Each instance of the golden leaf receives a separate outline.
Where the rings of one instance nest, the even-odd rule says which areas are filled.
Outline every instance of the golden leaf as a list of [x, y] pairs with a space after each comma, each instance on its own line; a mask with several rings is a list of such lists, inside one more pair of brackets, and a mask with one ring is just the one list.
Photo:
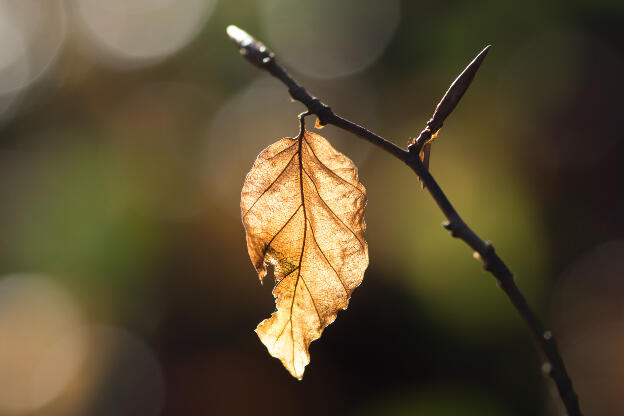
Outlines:
[[279, 358], [290, 373], [298, 379], [302, 378], [305, 366], [309, 363], [309, 344], [319, 338], [324, 328], [334, 321], [339, 310], [347, 308], [351, 293], [361, 282], [368, 263], [368, 248], [363, 236], [365, 228], [363, 213], [366, 202], [365, 188], [358, 180], [357, 169], [351, 160], [333, 148], [325, 138], [306, 131], [297, 138], [284, 138], [262, 151], [247, 176], [241, 193], [241, 207], [249, 254], [261, 281], [267, 275], [267, 265], [273, 265], [276, 282], [273, 292], [278, 310], [258, 325], [256, 332], [272, 356]]

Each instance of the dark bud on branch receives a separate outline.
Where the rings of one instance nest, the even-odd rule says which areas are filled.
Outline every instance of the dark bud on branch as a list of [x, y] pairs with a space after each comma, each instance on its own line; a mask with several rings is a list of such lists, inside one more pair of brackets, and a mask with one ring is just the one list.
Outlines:
[[476, 74], [476, 73], [490, 49], [490, 44], [483, 49], [455, 80], [451, 85], [437, 106], [432, 117], [427, 123], [428, 127], [434, 132], [439, 130], [447, 116], [452, 112], [470, 85]]
[[431, 141], [442, 126], [445, 120], [455, 108], [475, 77], [476, 73], [490, 49], [490, 44], [484, 48], [454, 81], [436, 107], [432, 117], [427, 123], [427, 125], [417, 138], [413, 140], [410, 146], [410, 152], [415, 150], [419, 153], [425, 144]]

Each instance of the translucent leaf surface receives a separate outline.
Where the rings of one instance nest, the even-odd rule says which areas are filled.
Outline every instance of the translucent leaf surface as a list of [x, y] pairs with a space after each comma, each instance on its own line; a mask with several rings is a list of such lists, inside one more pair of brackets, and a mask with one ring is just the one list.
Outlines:
[[366, 190], [358, 180], [357, 169], [351, 160], [336, 150], [321, 136], [307, 131], [298, 138], [284, 138], [265, 149], [258, 157], [246, 178], [241, 195], [241, 207], [249, 254], [261, 281], [266, 276], [269, 263], [274, 266], [276, 284], [273, 292], [278, 310], [258, 325], [256, 332], [272, 356], [279, 358], [293, 376], [300, 379], [310, 359], [308, 349], [311, 342], [320, 337], [324, 328], [335, 320], [338, 310], [347, 308], [351, 293], [362, 281], [364, 272], [368, 264], [368, 248], [363, 236], [365, 228], [363, 213], [366, 202]]

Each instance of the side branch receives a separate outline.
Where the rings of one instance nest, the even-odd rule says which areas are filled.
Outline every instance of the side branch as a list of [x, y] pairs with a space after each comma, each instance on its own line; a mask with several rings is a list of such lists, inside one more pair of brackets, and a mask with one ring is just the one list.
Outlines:
[[456, 211], [419, 156], [421, 149], [430, 143], [448, 115], [452, 112], [470, 84], [489, 49], [489, 45], [475, 58], [452, 84], [436, 108], [433, 115], [420, 135], [410, 143], [408, 150], [404, 150], [391, 142], [359, 125], [337, 115], [329, 107], [313, 96], [304, 88], [277, 63], [274, 54], [261, 43], [242, 30], [234, 26], [228, 26], [227, 34], [236, 42], [242, 55], [254, 65], [268, 72], [282, 82], [286, 86], [291, 97], [305, 105], [308, 109], [307, 113], [316, 115], [322, 125], [330, 124], [354, 134], [382, 148], [406, 164], [414, 171], [440, 208], [447, 220], [443, 225], [455, 237], [466, 243], [484, 263], [484, 268], [496, 278], [498, 283], [528, 327], [536, 343], [537, 348], [545, 358], [542, 369], [547, 372], [556, 384], [559, 394], [569, 416], [581, 416], [577, 397], [551, 332], [546, 330], [528, 304], [525, 298], [515, 283], [512, 273], [495, 251], [493, 246], [479, 237], [462, 219]]

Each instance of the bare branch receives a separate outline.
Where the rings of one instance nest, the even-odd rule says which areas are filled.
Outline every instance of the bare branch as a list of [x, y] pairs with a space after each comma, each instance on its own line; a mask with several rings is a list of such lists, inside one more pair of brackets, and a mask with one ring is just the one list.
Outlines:
[[254, 65], [267, 71], [287, 86], [290, 96], [305, 105], [310, 113], [317, 116], [321, 124], [330, 124], [352, 133], [382, 148], [405, 163], [416, 173], [447, 219], [443, 226], [450, 231], [452, 236], [461, 240], [474, 250], [475, 256], [484, 262], [484, 268], [496, 278], [498, 283], [528, 327], [536, 343], [538, 349], [545, 359], [542, 368], [550, 368], [549, 374], [555, 383], [562, 401], [569, 416], [581, 416], [577, 397], [551, 332], [546, 330], [528, 304], [524, 296], [516, 285], [511, 271], [497, 254], [492, 244], [482, 239], [464, 222], [419, 157], [420, 150], [435, 134], [463, 96], [488, 52], [490, 47], [484, 48], [451, 85], [437, 107], [422, 133], [410, 144], [409, 151], [402, 149], [393, 143], [359, 125], [337, 115], [317, 98], [313, 96], [286, 72], [276, 61], [274, 54], [261, 43], [242, 30], [234, 26], [228, 26], [227, 33], [239, 47], [242, 55]]

